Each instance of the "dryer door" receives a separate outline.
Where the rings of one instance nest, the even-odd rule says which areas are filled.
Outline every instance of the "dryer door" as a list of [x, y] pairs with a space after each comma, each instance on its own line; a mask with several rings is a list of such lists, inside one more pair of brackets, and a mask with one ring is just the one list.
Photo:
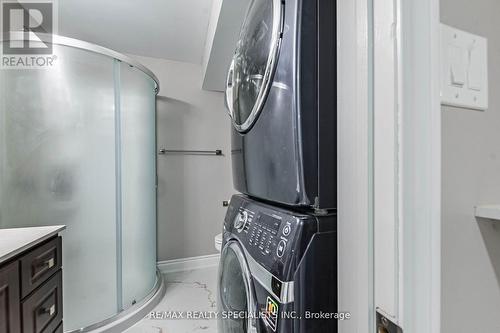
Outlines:
[[219, 318], [218, 331], [226, 333], [257, 333], [255, 315], [257, 309], [250, 272], [243, 252], [236, 241], [229, 241], [222, 251], [219, 272], [218, 304]]
[[280, 47], [283, 22], [283, 6], [281, 0], [253, 0], [250, 5], [242, 28], [234, 56], [228, 74], [226, 92], [226, 103], [235, 128], [242, 133], [249, 131], [257, 119], [262, 109], [270, 89], [275, 71]]

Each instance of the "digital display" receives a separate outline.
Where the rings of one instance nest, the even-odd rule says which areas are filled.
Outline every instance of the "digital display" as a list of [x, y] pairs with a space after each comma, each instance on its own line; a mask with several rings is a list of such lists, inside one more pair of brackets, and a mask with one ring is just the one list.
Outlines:
[[265, 214], [261, 214], [259, 221], [261, 225], [266, 227], [271, 230], [275, 233], [278, 233], [281, 223], [281, 220], [271, 216]]

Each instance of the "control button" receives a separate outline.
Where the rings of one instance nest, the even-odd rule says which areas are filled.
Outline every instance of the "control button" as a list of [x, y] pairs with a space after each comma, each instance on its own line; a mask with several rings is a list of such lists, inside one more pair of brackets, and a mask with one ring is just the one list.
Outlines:
[[286, 237], [290, 235], [291, 231], [291, 229], [290, 225], [287, 224], [283, 229], [283, 231], [282, 231], [284, 236]]
[[286, 242], [283, 240], [281, 240], [278, 245], [277, 250], [277, 255], [279, 258], [283, 257], [286, 247]]
[[239, 213], [237, 218], [234, 224], [235, 228], [239, 231], [237, 232], [241, 232], [247, 223], [248, 221], [248, 212], [244, 211], [243, 211]]

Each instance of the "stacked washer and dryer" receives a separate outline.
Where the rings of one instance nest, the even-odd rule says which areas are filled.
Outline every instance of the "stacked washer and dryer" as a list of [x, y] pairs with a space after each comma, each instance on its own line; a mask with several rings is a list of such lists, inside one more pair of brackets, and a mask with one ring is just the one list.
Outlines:
[[304, 333], [337, 332], [337, 322], [333, 314], [337, 312], [337, 207], [336, 42], [336, 2], [332, 0], [251, 0], [227, 78], [226, 102], [232, 121], [232, 157], [234, 186], [241, 194], [232, 197], [224, 222], [221, 257], [218, 283], [219, 333], [271, 332]]

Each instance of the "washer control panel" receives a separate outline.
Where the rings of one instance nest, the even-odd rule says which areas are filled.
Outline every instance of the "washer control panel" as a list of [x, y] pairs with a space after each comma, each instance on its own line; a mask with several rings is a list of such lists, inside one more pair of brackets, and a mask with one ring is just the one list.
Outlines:
[[286, 252], [288, 244], [288, 238], [292, 232], [292, 224], [284, 220], [283, 217], [276, 215], [270, 215], [260, 212], [256, 218], [250, 231], [249, 240], [249, 244], [260, 251], [263, 255], [268, 256], [270, 255], [282, 258]]
[[244, 195], [233, 195], [224, 220], [224, 242], [235, 239], [245, 252], [245, 257], [250, 257], [261, 266], [268, 271], [280, 281], [291, 281], [303, 257], [308, 250], [308, 246], [315, 235], [320, 232], [336, 231], [336, 218], [335, 214], [320, 217], [310, 214], [304, 214], [269, 205], [265, 203], [259, 202]]

